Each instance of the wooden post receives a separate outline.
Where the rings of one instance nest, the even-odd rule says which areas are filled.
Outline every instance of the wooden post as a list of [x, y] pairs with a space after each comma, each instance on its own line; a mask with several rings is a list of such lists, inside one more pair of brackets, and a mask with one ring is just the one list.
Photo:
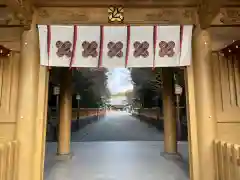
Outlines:
[[196, 28], [193, 38], [193, 67], [195, 87], [195, 100], [196, 108], [197, 124], [198, 140], [199, 162], [200, 178], [198, 179], [205, 180], [211, 180], [215, 179], [214, 157], [213, 150], [213, 142], [216, 136], [216, 123], [214, 103], [213, 84], [212, 62], [211, 61], [212, 56], [211, 51], [211, 41], [209, 32], [207, 30], [203, 30]]
[[38, 95], [38, 104], [36, 120], [35, 135], [35, 143], [34, 148], [35, 146], [34, 161], [34, 176], [33, 180], [43, 180], [44, 178], [44, 160], [45, 154], [46, 134], [47, 115], [48, 103], [48, 95], [49, 75], [49, 71], [47, 67], [41, 66], [39, 70], [39, 74]]
[[18, 98], [18, 102], [16, 122], [16, 139], [20, 142], [19, 153], [18, 165], [17, 180], [33, 180], [34, 156], [34, 148], [36, 121], [38, 102], [38, 88], [40, 60], [39, 57], [39, 46], [37, 29], [33, 18], [33, 22], [30, 30], [24, 31], [21, 37], [21, 46], [20, 63], [19, 81]]
[[163, 89], [163, 106], [164, 126], [164, 153], [167, 155], [176, 155], [177, 153], [177, 146], [176, 127], [175, 107], [174, 105], [174, 97], [173, 90], [174, 92], [173, 79], [174, 75], [172, 69], [170, 68], [162, 68]]
[[193, 68], [193, 66], [192, 65], [185, 68], [185, 80], [186, 100], [187, 119], [188, 129], [188, 145], [189, 165], [189, 172], [190, 180], [200, 180], [199, 173], [199, 163], [198, 146], [197, 127], [196, 107], [195, 98], [195, 92]]
[[58, 156], [63, 156], [59, 159], [65, 159], [71, 157], [70, 148], [71, 134], [71, 130], [72, 110], [72, 93], [71, 89], [72, 83], [72, 75], [71, 71], [67, 68], [62, 68], [61, 70], [60, 95], [60, 109], [59, 126], [58, 153], [57, 151]]

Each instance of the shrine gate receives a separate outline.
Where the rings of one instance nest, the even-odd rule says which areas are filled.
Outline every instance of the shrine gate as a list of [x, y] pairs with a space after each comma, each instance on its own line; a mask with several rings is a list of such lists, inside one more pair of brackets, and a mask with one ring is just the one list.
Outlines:
[[[114, 4], [124, 8], [108, 12], [110, 1], [74, 1], [48, 0], [22, 1], [5, 0], [4, 2], [0, 1], [0, 39], [1, 79], [0, 134], [3, 144], [1, 151], [7, 159], [7, 165], [0, 169], [9, 179], [26, 180], [43, 180], [43, 174], [48, 91], [49, 71], [52, 66], [65, 67], [62, 73], [61, 93], [62, 97], [58, 154], [64, 157], [68, 157], [70, 150], [71, 90], [71, 68], [89, 67], [93, 68], [112, 67], [153, 67], [162, 67], [164, 103], [165, 140], [165, 153], [176, 154], [176, 145], [177, 147], [174, 113], [171, 94], [173, 89], [170, 82], [173, 77], [169, 67], [180, 67], [184, 69], [187, 89], [190, 169], [190, 180], [217, 180], [226, 174], [233, 180], [238, 180], [239, 160], [239, 134], [240, 121], [239, 98], [239, 53], [238, 48], [239, 32], [239, 7], [240, 3], [236, 0], [216, 1], [211, 0], [151, 1], [121, 1], [116, 0]], [[223, 170], [225, 161], [234, 168], [235, 175]], [[120, 21], [116, 24], [109, 24], [109, 16]], [[231, 145], [234, 153], [223, 156], [220, 153], [228, 152]], [[226, 146], [225, 151], [221, 146]], [[226, 141], [230, 143], [221, 143]]]

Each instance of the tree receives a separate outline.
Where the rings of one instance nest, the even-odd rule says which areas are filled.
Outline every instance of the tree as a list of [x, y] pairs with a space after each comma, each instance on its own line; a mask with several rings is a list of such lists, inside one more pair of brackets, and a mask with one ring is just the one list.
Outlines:
[[[76, 94], [79, 94], [81, 98], [80, 103], [80, 107], [91, 108], [98, 107], [98, 106], [102, 101], [102, 97], [106, 97], [105, 98], [109, 97], [109, 91], [107, 87], [107, 76], [106, 74], [107, 70], [103, 68], [102, 69], [80, 68], [79, 70], [73, 69], [72, 72], [72, 83], [73, 103], [73, 107], [77, 107]], [[60, 84], [60, 69], [62, 68], [52, 68], [51, 73], [50, 80], [53, 84], [58, 85]]]
[[[134, 85], [134, 99], [138, 99], [138, 100], [142, 105], [150, 107], [156, 106], [156, 105], [161, 103], [158, 102], [157, 104], [156, 100], [156, 96], [161, 97], [161, 87], [162, 83], [161, 78], [161, 70], [160, 68], [156, 68], [153, 70], [150, 68], [134, 68], [131, 70], [131, 74]], [[160, 99], [159, 102], [161, 99], [160, 97]]]
[[107, 87], [107, 76], [106, 74], [107, 70], [103, 68], [102, 70], [97, 69], [83, 68], [81, 69], [73, 72], [74, 92], [76, 94], [80, 94], [81, 98], [81, 102], [80, 103], [81, 107], [98, 107], [101, 103], [102, 105], [103, 98], [109, 97], [109, 91]]
[[[161, 103], [161, 99], [162, 99], [161, 95], [162, 89], [161, 68], [156, 68], [153, 70], [150, 68], [132, 68], [131, 73], [132, 79], [134, 86], [134, 88], [136, 92], [134, 93], [135, 99], [139, 99], [142, 104], [147, 102], [143, 102], [148, 98], [144, 98], [142, 97], [146, 97], [150, 98], [150, 94], [155, 95], [153, 96], [158, 96], [159, 102], [160, 105]], [[173, 68], [173, 71], [175, 75], [174, 83], [178, 84], [182, 87], [184, 87], [185, 83], [184, 78], [184, 73], [183, 69], [179, 68]], [[183, 91], [183, 95], [181, 97], [181, 102], [185, 103], [185, 91]]]

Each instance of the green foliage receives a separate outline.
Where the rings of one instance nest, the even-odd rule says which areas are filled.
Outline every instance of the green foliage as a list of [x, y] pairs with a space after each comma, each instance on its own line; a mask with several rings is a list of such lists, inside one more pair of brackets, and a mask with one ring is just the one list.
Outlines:
[[107, 85], [107, 81], [106, 70], [100, 71], [92, 71], [88, 68], [84, 68], [79, 71], [74, 71], [73, 74], [73, 88], [74, 94], [80, 94], [81, 98], [80, 103], [80, 107], [89, 108], [94, 108], [99, 107], [102, 103], [102, 97], [105, 96], [109, 96], [109, 91], [106, 85]]

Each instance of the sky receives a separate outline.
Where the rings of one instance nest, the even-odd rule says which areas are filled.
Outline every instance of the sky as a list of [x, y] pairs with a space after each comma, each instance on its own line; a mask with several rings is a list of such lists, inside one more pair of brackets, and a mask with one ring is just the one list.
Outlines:
[[124, 92], [128, 90], [132, 90], [133, 88], [133, 86], [131, 82], [131, 78], [130, 71], [128, 69], [124, 68], [115, 68], [113, 69], [108, 69], [108, 87], [110, 91], [112, 94], [116, 94], [120, 92]]

